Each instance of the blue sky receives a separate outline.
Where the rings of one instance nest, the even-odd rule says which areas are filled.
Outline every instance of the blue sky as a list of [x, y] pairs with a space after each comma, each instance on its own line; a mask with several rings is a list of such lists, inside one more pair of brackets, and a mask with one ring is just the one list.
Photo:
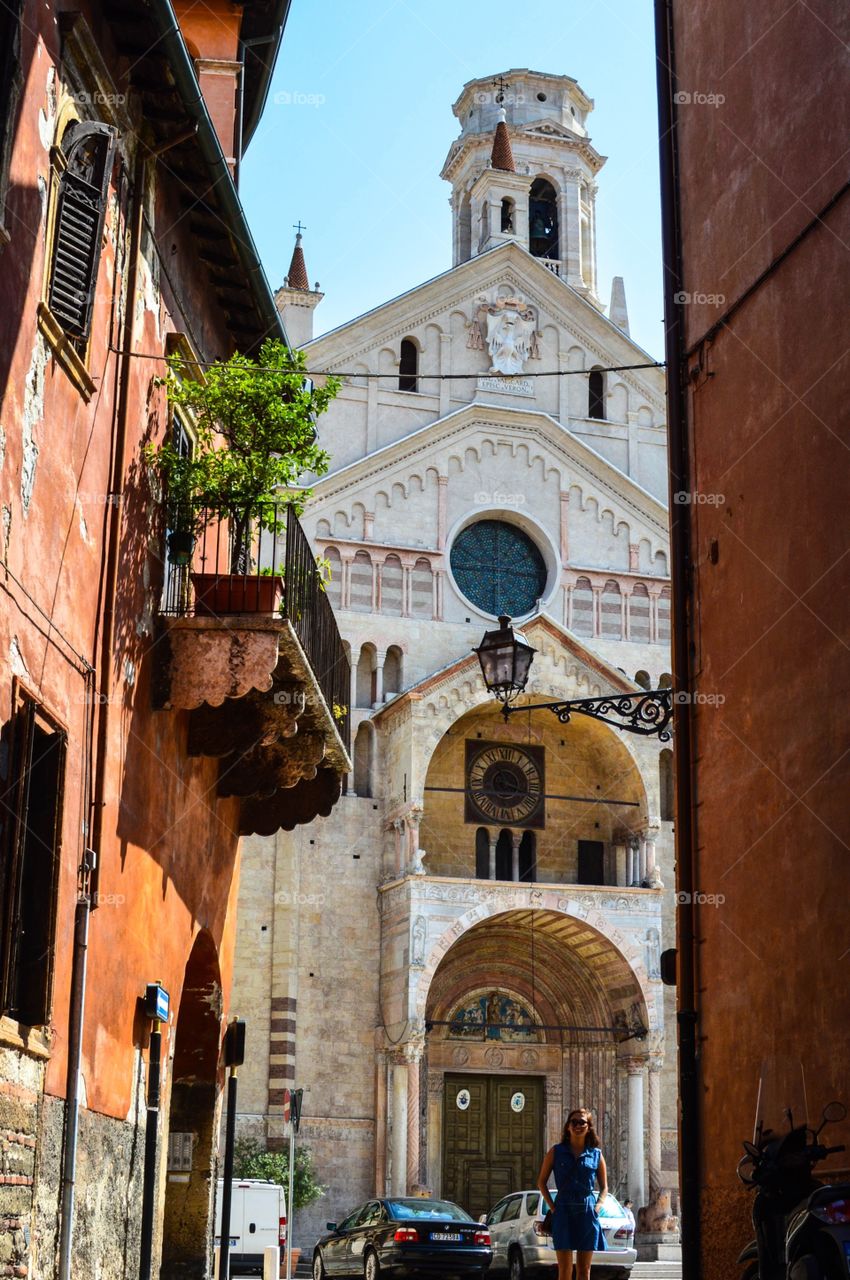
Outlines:
[[608, 159], [599, 176], [598, 235], [599, 289], [607, 305], [613, 275], [624, 275], [633, 337], [656, 358], [663, 355], [660, 228], [652, 0], [585, 0], [581, 3], [428, 0], [294, 0], [264, 115], [244, 160], [240, 193], [273, 289], [281, 284], [291, 257], [295, 222], [305, 224], [304, 247], [311, 284], [318, 279], [325, 296], [314, 317], [318, 335], [451, 267], [450, 187], [438, 175], [459, 126], [450, 108], [466, 81], [520, 67], [573, 76], [596, 104], [588, 123], [593, 144]]

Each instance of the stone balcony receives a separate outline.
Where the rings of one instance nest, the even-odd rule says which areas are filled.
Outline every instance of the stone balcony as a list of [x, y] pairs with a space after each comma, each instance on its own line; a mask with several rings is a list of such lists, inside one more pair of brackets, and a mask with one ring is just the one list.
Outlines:
[[161, 615], [157, 703], [161, 708], [188, 711], [187, 755], [211, 757], [219, 760], [218, 795], [240, 798], [240, 834], [269, 834], [327, 816], [340, 796], [342, 775], [351, 770], [348, 742], [350, 667], [312, 552], [294, 514], [288, 509], [263, 516], [273, 533], [256, 535], [251, 550], [254, 573], [231, 574], [232, 559], [219, 525], [193, 552], [190, 564], [170, 565]]

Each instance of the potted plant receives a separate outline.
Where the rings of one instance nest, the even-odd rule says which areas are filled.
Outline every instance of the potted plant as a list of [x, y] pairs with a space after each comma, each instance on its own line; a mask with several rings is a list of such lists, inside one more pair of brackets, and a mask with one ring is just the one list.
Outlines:
[[185, 566], [196, 562], [196, 540], [205, 534], [198, 570], [191, 574], [197, 613], [272, 612], [283, 590], [282, 569], [272, 555], [274, 572], [262, 574], [255, 541], [266, 532], [274, 539], [285, 527], [283, 495], [299, 514], [310, 490], [297, 487], [303, 474], [325, 475], [330, 457], [317, 443], [315, 421], [338, 392], [340, 380], [329, 377], [322, 388], [314, 386], [305, 376], [305, 356], [270, 338], [263, 343], [256, 359], [238, 353], [207, 368], [204, 378], [185, 377], [185, 363], [175, 356], [164, 379], [169, 406], [181, 408], [194, 423], [196, 443], [189, 457], [169, 441], [145, 452], [166, 493], [168, 561]]

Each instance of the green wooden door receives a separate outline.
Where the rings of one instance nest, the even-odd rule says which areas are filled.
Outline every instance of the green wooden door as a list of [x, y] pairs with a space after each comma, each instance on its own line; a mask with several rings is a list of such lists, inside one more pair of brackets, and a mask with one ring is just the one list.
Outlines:
[[535, 1186], [543, 1156], [543, 1080], [538, 1077], [468, 1075], [451, 1073], [445, 1075], [442, 1196], [461, 1205], [475, 1218], [489, 1211], [505, 1194]]

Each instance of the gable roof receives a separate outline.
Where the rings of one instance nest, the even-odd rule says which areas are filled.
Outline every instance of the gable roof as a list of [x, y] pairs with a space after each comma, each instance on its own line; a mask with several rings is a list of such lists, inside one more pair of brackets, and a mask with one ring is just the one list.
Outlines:
[[[329, 359], [339, 367], [341, 360], [353, 360], [380, 345], [392, 335], [468, 301], [471, 294], [503, 280], [526, 294], [530, 293], [589, 349], [607, 359], [604, 349], [619, 346], [623, 353], [622, 363], [651, 363], [661, 369], [658, 362], [568, 283], [545, 266], [523, 246], [514, 241], [508, 241], [471, 258], [352, 319], [305, 344], [304, 348], [314, 372], [322, 372], [314, 366]], [[663, 399], [663, 376], [650, 368], [644, 371], [648, 383], [660, 382], [655, 394]], [[376, 324], [366, 325], [366, 321], [383, 320], [384, 337], [375, 337]], [[356, 342], [358, 328], [364, 331], [363, 341]]]
[[[521, 625], [521, 631], [526, 640], [537, 650], [547, 638], [600, 678], [604, 685], [613, 692], [642, 692], [641, 686], [637, 685], [621, 671], [585, 645], [576, 635], [558, 623], [544, 611]], [[419, 701], [437, 688], [473, 671], [478, 672], [478, 660], [474, 650], [436, 670], [380, 707], [371, 718], [376, 721], [410, 703]]]

